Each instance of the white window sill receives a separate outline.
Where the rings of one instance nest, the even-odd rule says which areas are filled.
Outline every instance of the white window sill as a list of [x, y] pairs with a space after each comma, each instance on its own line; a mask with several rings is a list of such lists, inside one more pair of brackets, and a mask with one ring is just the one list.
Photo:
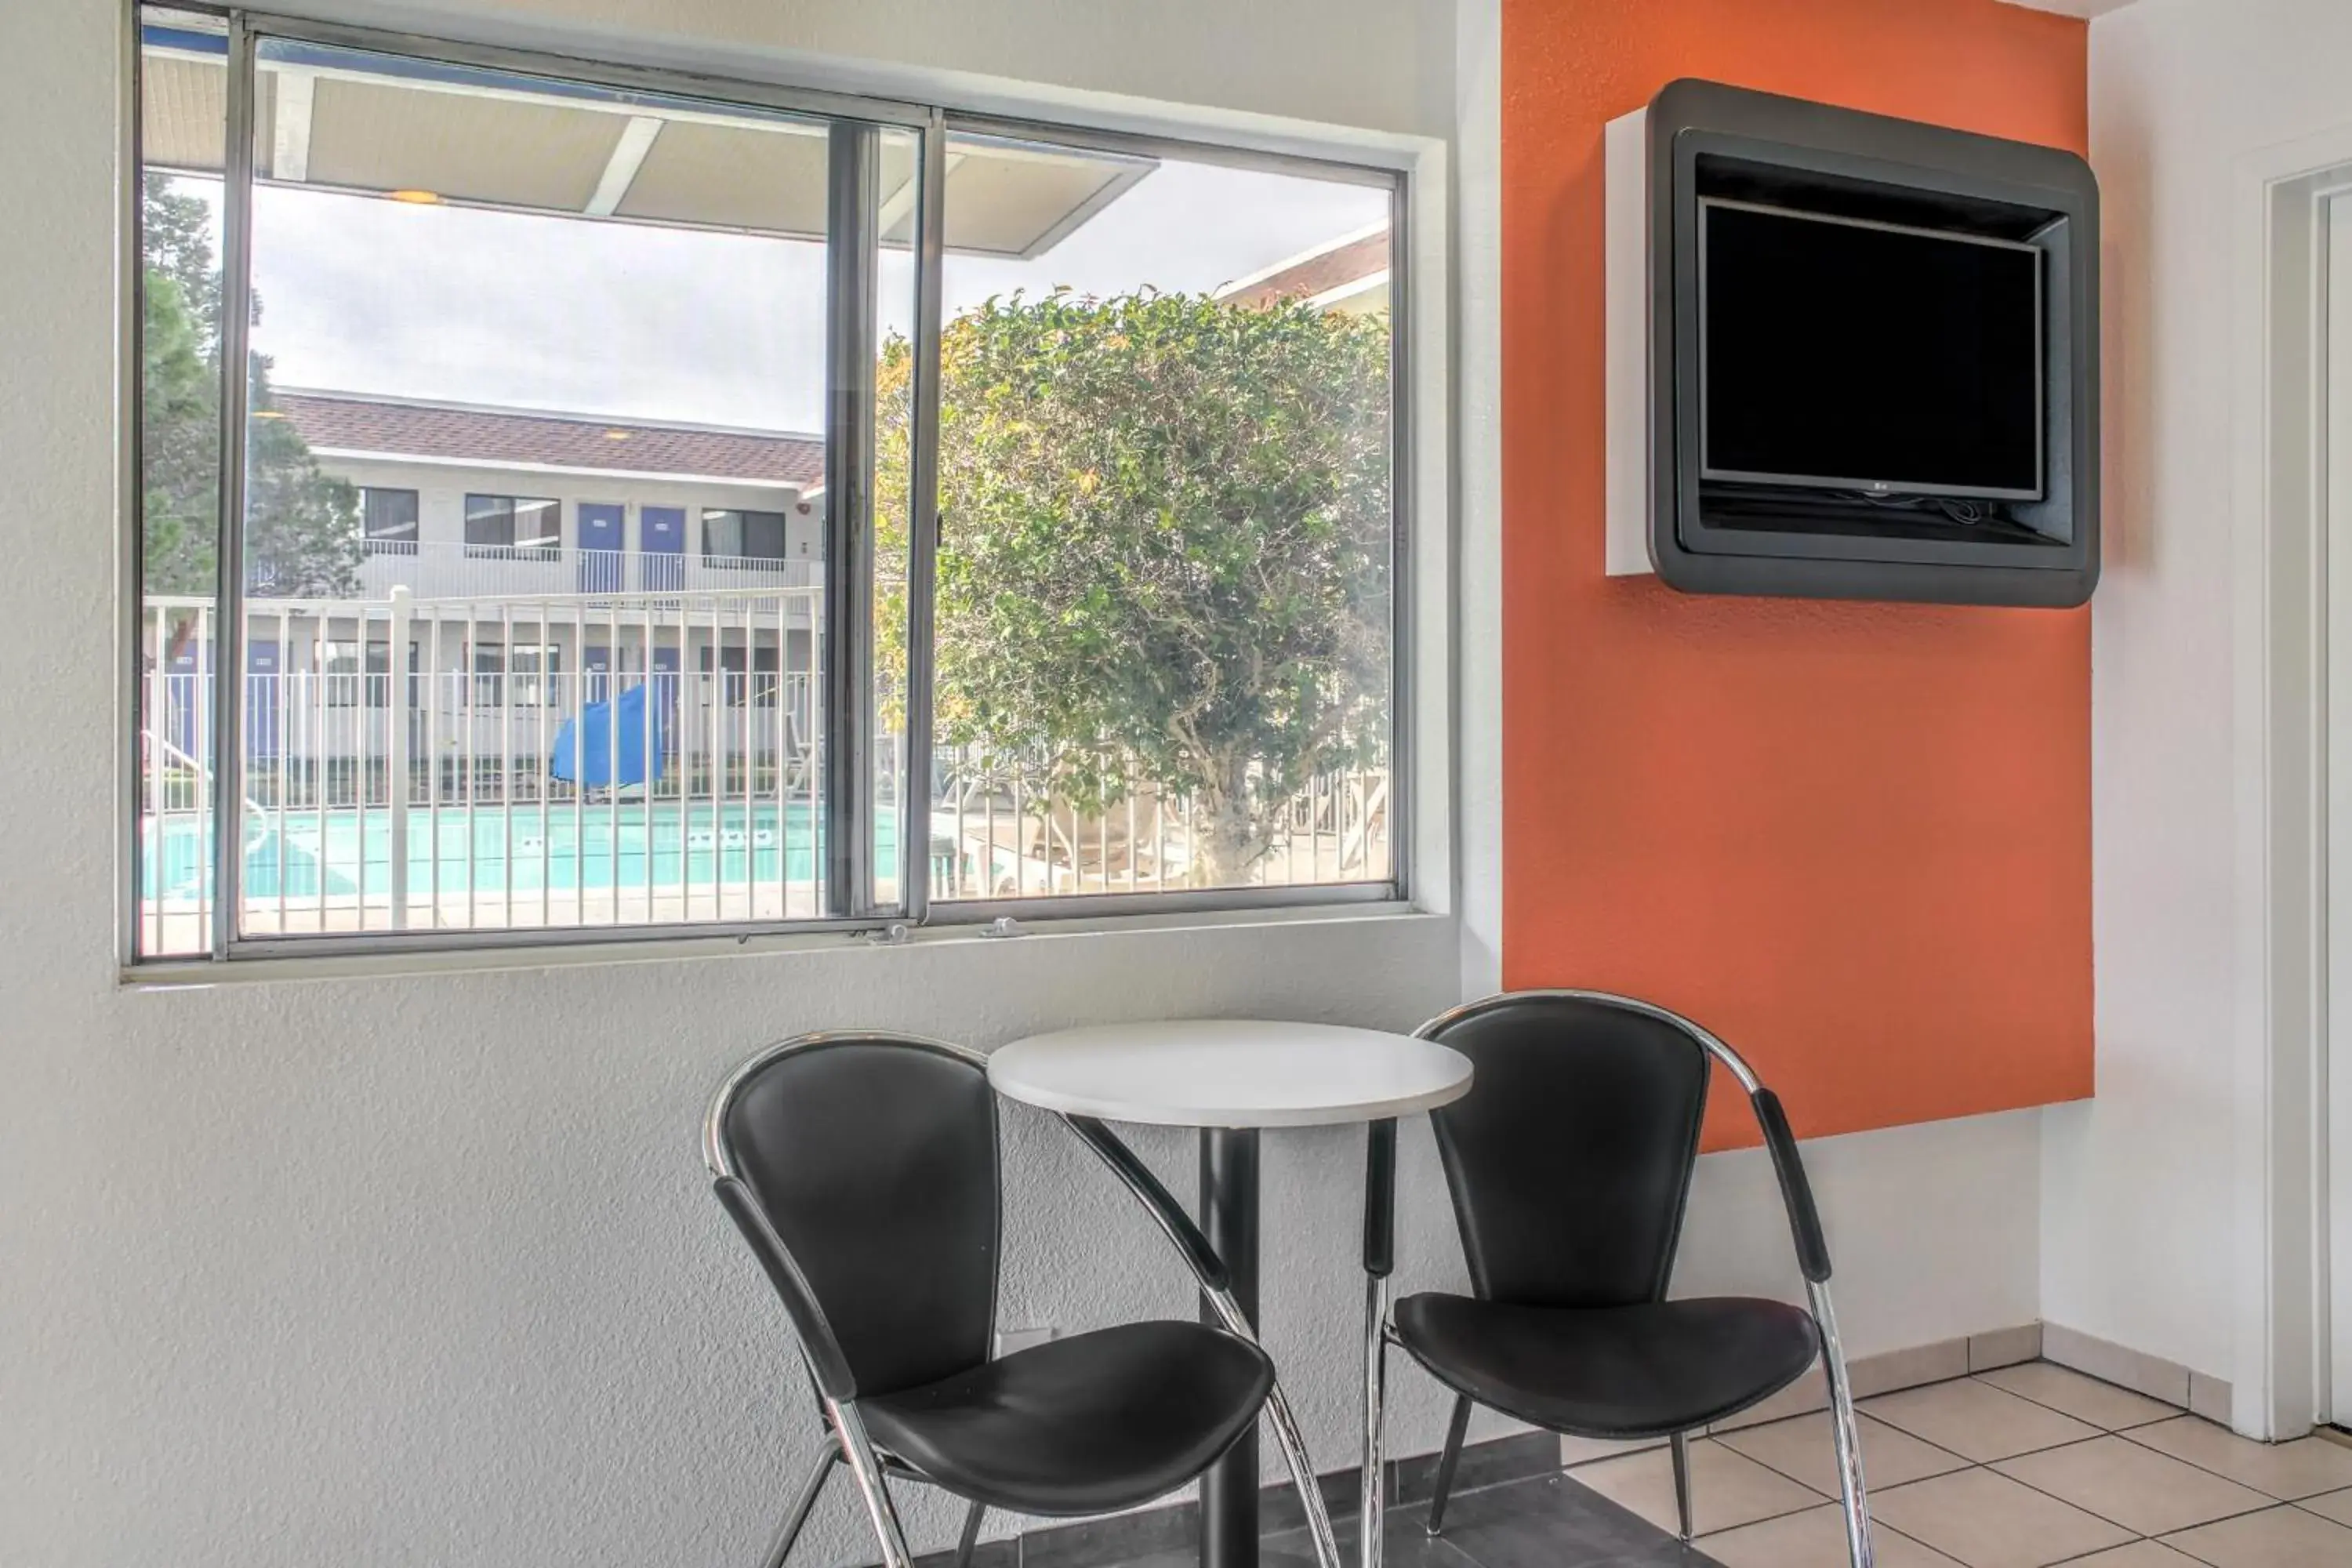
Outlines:
[[225, 985], [363, 978], [427, 977], [465, 973], [533, 971], [580, 966], [711, 960], [751, 954], [863, 952], [885, 953], [952, 943], [1018, 944], [1034, 941], [1076, 942], [1145, 933], [1223, 928], [1435, 921], [1452, 918], [1401, 900], [1257, 909], [1048, 918], [1020, 921], [1015, 935], [992, 935], [985, 924], [950, 923], [911, 929], [902, 942], [883, 942], [866, 931], [784, 932], [754, 935], [651, 937], [640, 942], [600, 942], [529, 946], [276, 955], [219, 963], [199, 959], [125, 965], [120, 973], [123, 987], [143, 991], [173, 991]]

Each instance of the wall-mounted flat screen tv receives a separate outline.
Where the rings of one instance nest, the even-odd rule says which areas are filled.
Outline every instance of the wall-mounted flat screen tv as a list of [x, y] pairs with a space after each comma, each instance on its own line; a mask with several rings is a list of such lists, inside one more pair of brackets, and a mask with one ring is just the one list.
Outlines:
[[2044, 493], [2042, 252], [2023, 242], [1838, 217], [1722, 199], [1702, 199], [1700, 259], [1701, 479], [1866, 493], [2038, 500]]

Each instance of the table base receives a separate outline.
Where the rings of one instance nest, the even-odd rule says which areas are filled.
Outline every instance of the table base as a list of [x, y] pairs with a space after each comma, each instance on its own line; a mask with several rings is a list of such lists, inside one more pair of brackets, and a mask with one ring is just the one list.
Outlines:
[[[1200, 1131], [1199, 1213], [1202, 1233], [1229, 1272], [1231, 1294], [1255, 1333], [1259, 1316], [1259, 1130], [1253, 1128], [1204, 1128]], [[1200, 1556], [1202, 1568], [1255, 1568], [1258, 1562], [1260, 1442], [1255, 1423], [1202, 1478]], [[1215, 1327], [1223, 1321], [1204, 1298], [1201, 1321]]]

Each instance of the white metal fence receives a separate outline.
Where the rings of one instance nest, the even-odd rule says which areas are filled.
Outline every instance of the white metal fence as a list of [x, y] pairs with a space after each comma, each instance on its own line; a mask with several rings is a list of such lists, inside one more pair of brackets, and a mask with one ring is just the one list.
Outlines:
[[1200, 805], [1188, 795], [1162, 790], [1130, 768], [1124, 786], [1106, 804], [1080, 805], [1053, 788], [1056, 770], [1036, 760], [995, 758], [981, 748], [943, 749], [934, 757], [937, 784], [931, 812], [933, 899], [989, 900], [1091, 894], [1145, 893], [1227, 885], [1283, 887], [1388, 879], [1389, 788], [1386, 770], [1368, 767], [1324, 773], [1276, 807], [1268, 843], [1239, 879], [1219, 875], [1207, 860]]
[[[240, 769], [225, 792], [211, 778], [215, 630], [209, 601], [152, 598], [145, 607], [142, 728], [142, 950], [152, 953], [205, 951], [210, 942], [212, 815], [224, 796], [236, 803], [242, 840], [240, 931], [247, 935], [369, 931], [707, 923], [813, 918], [823, 910], [823, 593], [817, 584], [743, 584], [724, 589], [425, 597], [402, 587], [377, 600], [251, 600], [246, 623]], [[1108, 806], [1083, 807], [1056, 795], [1041, 763], [943, 748], [915, 819], [937, 901], [1201, 888], [1211, 874], [1196, 803], [1134, 776]], [[1265, 849], [1235, 879], [1258, 887], [1385, 880], [1390, 875], [1388, 777], [1373, 767], [1321, 776], [1286, 803]], [[876, 858], [885, 901], [895, 897], [901, 779], [898, 747], [877, 744]]]

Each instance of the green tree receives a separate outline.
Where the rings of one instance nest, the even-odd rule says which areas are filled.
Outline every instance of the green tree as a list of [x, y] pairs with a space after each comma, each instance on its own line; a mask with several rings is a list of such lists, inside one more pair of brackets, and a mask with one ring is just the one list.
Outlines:
[[[144, 285], [142, 353], [143, 564], [146, 594], [208, 596], [215, 593], [217, 570], [220, 321], [221, 298], [207, 203], [173, 188], [168, 176], [150, 173], [143, 184]], [[357, 594], [361, 553], [356, 489], [321, 472], [292, 423], [276, 415], [267, 356], [252, 354], [248, 365], [247, 505], [244, 538], [249, 587], [272, 595], [343, 597]]]
[[143, 185], [144, 278], [143, 282], [142, 431], [144, 591], [151, 595], [211, 595], [215, 591], [218, 498], [219, 293], [205, 202], [173, 190], [167, 176], [149, 173]]
[[[1388, 324], [1382, 320], [1318, 312], [1290, 301], [1262, 310], [1153, 291], [1098, 300], [1059, 291], [1041, 299], [993, 300], [946, 324], [941, 342], [935, 702], [939, 740], [1034, 760], [1059, 800], [1095, 810], [1118, 800], [1135, 779], [1194, 800], [1197, 883], [1234, 885], [1279, 842], [1289, 801], [1318, 773], [1381, 760], [1391, 657], [1391, 462]], [[877, 522], [886, 556], [904, 550], [910, 350], [892, 340], [881, 363]], [[904, 624], [902, 590], [885, 583], [880, 626], [886, 645]]]

